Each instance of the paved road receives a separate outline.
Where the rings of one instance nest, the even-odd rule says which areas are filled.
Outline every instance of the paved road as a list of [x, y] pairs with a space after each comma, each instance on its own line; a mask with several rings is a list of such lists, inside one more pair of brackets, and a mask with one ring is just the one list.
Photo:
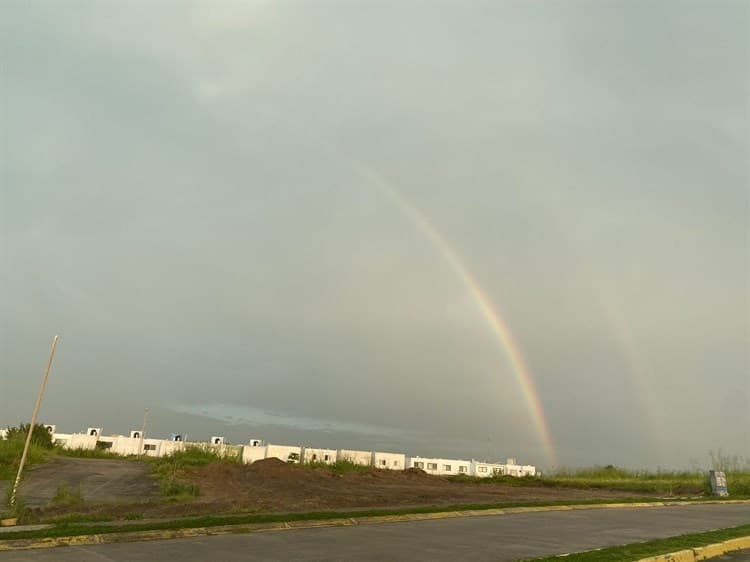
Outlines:
[[718, 562], [750, 562], [750, 550], [743, 550], [715, 558], [714, 560]]
[[124, 462], [120, 460], [57, 457], [48, 462], [30, 469], [20, 487], [19, 494], [28, 507], [47, 506], [64, 483], [72, 491], [81, 493], [83, 499], [90, 502], [143, 501], [159, 496], [159, 487], [155, 480], [147, 476], [151, 467], [141, 462]]
[[400, 523], [367, 525], [356, 527], [311, 529], [149, 542], [102, 545], [0, 553], [0, 562], [17, 561], [58, 561], [62, 562], [141, 561], [159, 560], [184, 562], [210, 560], [326, 560], [409, 561], [488, 560], [505, 561], [584, 550], [750, 523], [750, 504], [700, 505], [655, 508], [602, 509], [518, 514]]

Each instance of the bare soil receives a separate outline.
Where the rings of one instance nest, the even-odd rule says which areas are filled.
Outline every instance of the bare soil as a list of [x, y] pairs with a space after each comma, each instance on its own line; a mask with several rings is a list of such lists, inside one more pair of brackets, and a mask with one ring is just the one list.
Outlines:
[[[158, 485], [148, 474], [148, 464], [131, 461], [59, 458], [51, 463], [35, 469], [21, 491], [28, 506], [38, 506], [30, 512], [30, 520], [48, 519], [72, 513], [115, 519], [138, 517], [151, 518], [236, 513], [256, 511], [281, 513], [464, 504], [491, 504], [505, 502], [533, 502], [642, 497], [646, 494], [609, 490], [588, 490], [546, 487], [542, 485], [519, 486], [500, 483], [474, 482], [457, 482], [429, 475], [420, 470], [391, 471], [374, 469], [339, 473], [324, 467], [313, 468], [288, 464], [276, 459], [267, 459], [248, 465], [220, 462], [182, 471], [180, 479], [200, 485], [200, 494], [194, 501], [166, 502], [158, 498]], [[44, 506], [54, 494], [57, 485], [63, 481], [72, 484], [81, 483], [85, 504], [73, 506]]]

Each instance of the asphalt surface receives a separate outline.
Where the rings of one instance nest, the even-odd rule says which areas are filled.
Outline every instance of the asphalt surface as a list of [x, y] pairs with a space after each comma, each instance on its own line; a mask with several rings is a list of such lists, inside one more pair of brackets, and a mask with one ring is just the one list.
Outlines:
[[145, 561], [158, 560], [182, 562], [212, 560], [346, 560], [388, 561], [393, 560], [423, 561], [482, 560], [508, 561], [591, 549], [740, 525], [750, 522], [750, 504], [714, 504], [649, 508], [603, 509], [515, 514], [497, 516], [471, 517], [403, 523], [376, 524], [341, 528], [324, 528], [119, 544], [65, 547], [50, 549], [0, 553], [0, 561], [59, 561], [63, 562], [114, 561]]
[[148, 477], [149, 467], [144, 463], [117, 460], [64, 457], [56, 457], [49, 462], [32, 468], [27, 472], [19, 490], [19, 495], [28, 507], [44, 506], [50, 503], [63, 485], [75, 493], [79, 492], [84, 500], [90, 502], [125, 502], [144, 501], [159, 496], [159, 486], [152, 478]]
[[726, 562], [750, 562], [750, 550], [745, 550], [727, 554], [713, 559], [713, 560], [717, 561]]

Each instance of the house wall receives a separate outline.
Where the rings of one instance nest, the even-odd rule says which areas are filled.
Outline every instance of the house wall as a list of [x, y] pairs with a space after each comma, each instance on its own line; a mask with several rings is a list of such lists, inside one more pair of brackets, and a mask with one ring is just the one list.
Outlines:
[[63, 445], [64, 448], [73, 450], [78, 449], [91, 450], [95, 448], [99, 436], [92, 436], [81, 433], [75, 433], [70, 435]]
[[334, 464], [337, 459], [337, 450], [316, 448], [304, 447], [303, 449], [302, 458], [304, 463], [313, 463], [313, 462], [329, 464]]
[[406, 458], [405, 454], [399, 453], [376, 452], [372, 453], [371, 465], [376, 468], [394, 470], [404, 470], [406, 466]]
[[244, 445], [242, 451], [242, 462], [245, 464], [249, 464], [266, 458], [266, 446], [264, 445], [257, 446], [249, 445]]
[[[470, 475], [471, 471], [471, 462], [459, 459], [432, 458], [418, 457], [408, 457], [407, 464], [408, 468], [418, 468], [423, 470], [429, 474], [438, 475], [456, 475], [463, 474]], [[461, 466], [465, 469], [463, 471], [459, 470]]]
[[489, 477], [506, 474], [506, 469], [505, 465], [493, 463], [489, 463], [477, 461], [472, 461], [472, 476], [481, 477]]
[[299, 462], [301, 458], [301, 447], [297, 446], [274, 445], [268, 444], [266, 447], [266, 453], [265, 458], [277, 458], [285, 462], [291, 462], [290, 455], [296, 455], [297, 461], [295, 462]]
[[348, 461], [361, 466], [369, 466], [372, 462], [372, 451], [363, 451], [341, 449], [337, 451], [337, 461]]

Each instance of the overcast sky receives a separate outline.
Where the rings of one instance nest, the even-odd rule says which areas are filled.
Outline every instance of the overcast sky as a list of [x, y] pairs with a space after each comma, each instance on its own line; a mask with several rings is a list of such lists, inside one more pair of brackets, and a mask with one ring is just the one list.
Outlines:
[[[706, 466], [709, 449], [750, 457], [750, 3], [739, 1], [440, 2], [264, 1], [253, 2], [3, 2], [0, 8], [0, 425], [29, 419], [53, 334], [61, 337], [41, 416], [64, 432], [102, 426], [105, 433], [124, 433], [138, 426], [147, 406], [153, 435], [184, 431], [196, 439], [220, 434], [239, 444], [254, 436], [287, 443], [403, 451], [409, 454], [518, 459], [543, 466], [551, 465], [510, 359], [446, 252], [454, 252], [511, 330], [535, 383], [560, 463], [569, 466], [612, 463], [636, 467]], [[371, 178], [376, 176], [414, 210], [411, 214]]]

